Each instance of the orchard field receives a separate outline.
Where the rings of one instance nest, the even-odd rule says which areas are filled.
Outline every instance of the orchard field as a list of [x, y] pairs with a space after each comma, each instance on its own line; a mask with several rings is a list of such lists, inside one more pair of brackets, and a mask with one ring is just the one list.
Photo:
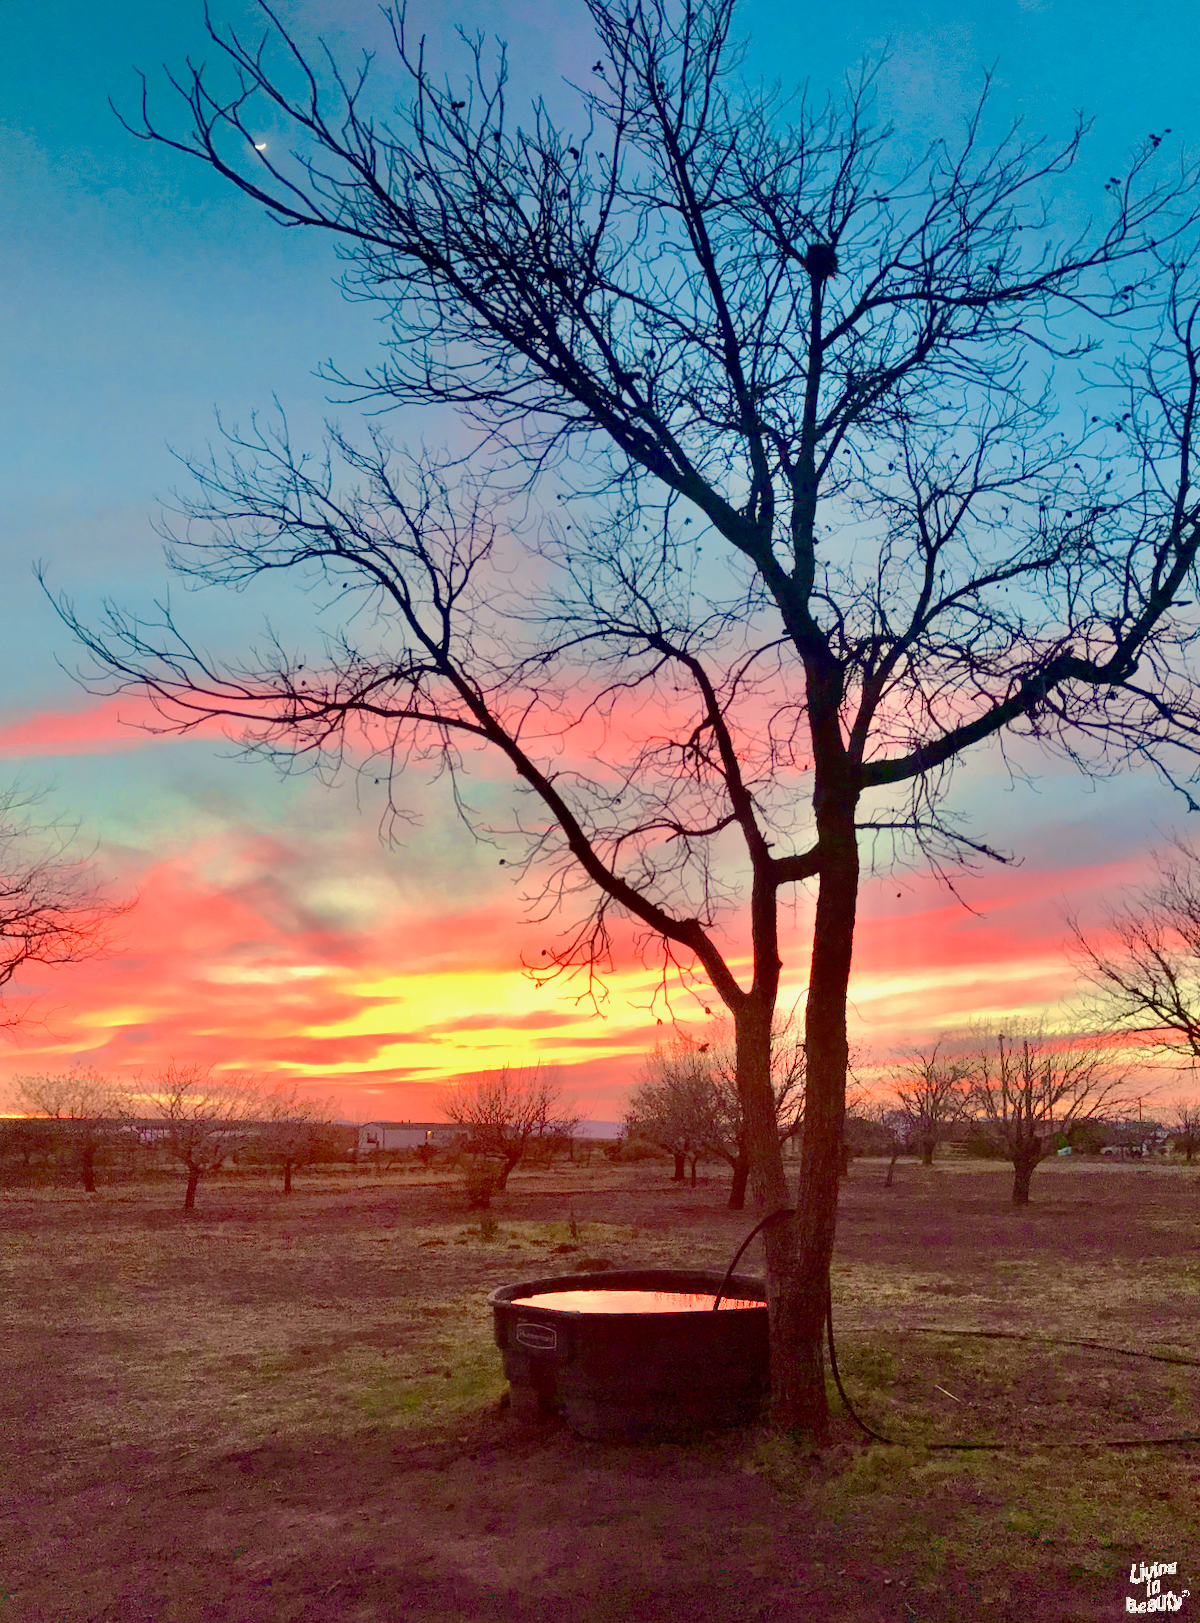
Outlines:
[[[268, 1178], [221, 1174], [203, 1183], [194, 1216], [183, 1215], [175, 1182], [0, 1190], [3, 1452], [0, 1456], [1, 1623], [365, 1623], [369, 1620], [573, 1623], [834, 1618], [841, 1620], [1114, 1619], [1148, 1588], [1130, 1586], [1130, 1567], [1177, 1561], [1161, 1588], [1192, 1591], [1180, 1615], [1200, 1614], [1200, 1444], [1107, 1448], [1106, 1443], [1200, 1431], [1200, 1366], [1200, 1331], [1200, 1168], [1082, 1162], [1039, 1169], [1030, 1207], [1014, 1211], [1004, 1164], [951, 1160], [928, 1170], [904, 1160], [887, 1188], [885, 1162], [858, 1161], [843, 1188], [834, 1283], [839, 1361], [848, 1392], [867, 1422], [902, 1445], [872, 1444], [838, 1408], [837, 1444], [819, 1460], [751, 1428], [691, 1446], [602, 1446], [510, 1419], [485, 1296], [493, 1286], [605, 1259], [615, 1264], [724, 1266], [754, 1216], [726, 1210], [727, 1181], [713, 1166], [694, 1189], [673, 1183], [661, 1161], [614, 1166], [595, 1156], [589, 1165], [518, 1171], [481, 1226], [452, 1170], [410, 1164], [379, 1176], [349, 1168], [302, 1177], [286, 1199]], [[932, 1441], [1005, 1441], [1001, 1451], [935, 1451]], [[1050, 1339], [1094, 1341], [1158, 1357], [1136, 1358]], [[947, 1329], [999, 1331], [1034, 1339], [939, 1334]]]

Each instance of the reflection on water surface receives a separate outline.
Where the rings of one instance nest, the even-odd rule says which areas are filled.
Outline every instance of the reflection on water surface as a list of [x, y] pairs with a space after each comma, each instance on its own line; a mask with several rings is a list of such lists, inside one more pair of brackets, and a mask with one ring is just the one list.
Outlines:
[[[712, 1310], [715, 1293], [694, 1294], [679, 1292], [627, 1289], [593, 1288], [544, 1292], [516, 1299], [512, 1305], [540, 1307], [576, 1312], [618, 1314], [702, 1312]], [[757, 1301], [725, 1297], [721, 1301], [719, 1310], [759, 1307], [766, 1305]]]

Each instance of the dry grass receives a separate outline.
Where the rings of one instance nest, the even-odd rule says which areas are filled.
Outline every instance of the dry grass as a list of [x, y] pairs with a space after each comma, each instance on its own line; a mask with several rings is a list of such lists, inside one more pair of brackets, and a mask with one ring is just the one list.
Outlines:
[[[1122, 1610], [1129, 1560], [1182, 1559], [1200, 1548], [1200, 1448], [1046, 1448], [1047, 1443], [1200, 1430], [1200, 1369], [1023, 1341], [921, 1335], [921, 1327], [1019, 1330], [1199, 1356], [1196, 1178], [1106, 1167], [1040, 1174], [1030, 1212], [1013, 1214], [993, 1168], [901, 1169], [896, 1190], [860, 1166], [845, 1191], [834, 1285], [842, 1377], [864, 1419], [904, 1446], [869, 1445], [843, 1420], [837, 1445], [818, 1463], [782, 1439], [746, 1432], [693, 1449], [599, 1449], [558, 1432], [524, 1434], [498, 1413], [503, 1383], [485, 1298], [494, 1283], [560, 1271], [595, 1255], [619, 1264], [724, 1266], [752, 1218], [724, 1211], [719, 1180], [694, 1191], [670, 1186], [659, 1167], [598, 1167], [517, 1175], [487, 1241], [451, 1178], [427, 1174], [308, 1179], [290, 1200], [243, 1180], [204, 1186], [196, 1218], [182, 1218], [172, 1188], [0, 1193], [0, 1311], [9, 1375], [0, 1400], [8, 1446], [2, 1527], [20, 1529], [0, 1591], [2, 1619], [258, 1620], [486, 1615], [485, 1594], [508, 1594], [506, 1617], [658, 1615], [648, 1596], [671, 1593], [687, 1616], [679, 1551], [706, 1577], [710, 1617], [783, 1614], [858, 1618], [1027, 1616], [1106, 1617]], [[1014, 1442], [1005, 1453], [934, 1452], [926, 1444], [965, 1437]], [[153, 1550], [187, 1548], [202, 1508], [205, 1534], [168, 1575]], [[84, 1576], [63, 1589], [62, 1538]], [[351, 1550], [359, 1577], [339, 1578]]]

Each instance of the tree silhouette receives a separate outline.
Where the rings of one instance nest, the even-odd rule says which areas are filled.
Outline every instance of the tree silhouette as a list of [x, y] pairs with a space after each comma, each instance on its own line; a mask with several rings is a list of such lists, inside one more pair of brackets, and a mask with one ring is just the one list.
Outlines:
[[1054, 1034], [1038, 1028], [1003, 1034], [980, 1033], [965, 1062], [977, 1129], [1014, 1166], [1012, 1204], [1025, 1205], [1029, 1203], [1032, 1174], [1041, 1160], [1053, 1151], [1055, 1133], [1066, 1133], [1073, 1125], [1102, 1116], [1128, 1104], [1121, 1091], [1126, 1080], [1111, 1052], [1070, 1034]]
[[943, 1041], [938, 1041], [931, 1049], [915, 1054], [909, 1062], [906, 1073], [893, 1086], [906, 1131], [905, 1136], [919, 1144], [925, 1166], [932, 1166], [937, 1143], [945, 1136], [948, 1127], [962, 1119], [968, 1104], [966, 1079], [968, 1066], [964, 1059], [943, 1053]]
[[1193, 1099], [1175, 1104], [1168, 1122], [1173, 1135], [1175, 1152], [1184, 1154], [1186, 1162], [1190, 1167], [1194, 1155], [1200, 1148], [1200, 1105]]
[[[1057, 195], [1085, 129], [1053, 147], [1012, 130], [990, 138], [983, 99], [959, 139], [911, 160], [873, 116], [871, 70], [824, 106], [739, 83], [730, 0], [587, 0], [600, 54], [567, 124], [538, 103], [521, 125], [510, 115], [504, 62], [469, 40], [462, 81], [437, 79], [394, 13], [390, 66], [401, 84], [385, 110], [372, 101], [381, 63], [350, 74], [293, 39], [269, 10], [261, 42], [212, 28], [217, 61], [174, 78], [189, 124], [176, 136], [154, 121], [145, 84], [137, 133], [207, 163], [287, 226], [330, 232], [340, 246], [351, 294], [380, 303], [389, 329], [379, 364], [358, 380], [328, 374], [378, 407], [451, 405], [475, 437], [454, 465], [394, 454], [376, 423], [361, 440], [333, 431], [324, 460], [297, 453], [282, 426], [229, 434], [231, 455], [203, 465], [171, 558], [191, 582], [235, 585], [288, 570], [314, 589], [335, 630], [316, 656], [269, 643], [235, 667], [206, 658], [166, 611], [148, 620], [112, 608], [99, 626], [60, 606], [111, 682], [148, 690], [173, 729], [221, 715], [250, 743], [292, 762], [376, 751], [373, 773], [390, 784], [413, 758], [436, 759], [457, 776], [473, 746], [497, 751], [528, 798], [513, 836], [542, 878], [543, 913], [578, 906], [577, 922], [543, 956], [545, 974], [603, 970], [614, 916], [631, 919], [664, 965], [705, 979], [733, 1016], [755, 1201], [799, 1215], [766, 1231], [774, 1423], [822, 1437], [828, 1425], [821, 1335], [836, 1217], [847, 1057], [846, 1008], [863, 842], [913, 841], [935, 865], [986, 854], [942, 802], [955, 760], [1005, 730], [1066, 751], [1092, 772], [1149, 762], [1184, 787], [1200, 734], [1188, 663], [1198, 624], [1186, 611], [1200, 537], [1191, 459], [1197, 399], [1194, 171], [1166, 172], [1162, 136], [1148, 138], [1078, 230], [1064, 224]], [[811, 881], [816, 890], [805, 1015], [806, 1115], [797, 1195], [789, 1191], [775, 1123], [769, 1045], [782, 967], [777, 903]], [[749, 923], [749, 967], [727, 933], [734, 915]], [[288, 139], [258, 139], [266, 119]]]
[[147, 1121], [156, 1147], [181, 1166], [186, 1175], [184, 1211], [193, 1211], [200, 1180], [219, 1171], [226, 1161], [261, 1134], [270, 1110], [254, 1080], [240, 1073], [214, 1078], [206, 1067], [193, 1063], [171, 1062], [151, 1078], [140, 1079], [126, 1091], [122, 1113], [132, 1122]]
[[1177, 835], [1166, 847], [1153, 853], [1158, 877], [1138, 888], [1125, 904], [1109, 911], [1105, 940], [1098, 934], [1089, 935], [1075, 920], [1072, 925], [1078, 965], [1096, 994], [1091, 1011], [1105, 1025], [1147, 1038], [1147, 1051], [1195, 1064], [1200, 1058], [1200, 855], [1189, 840]]
[[[732, 1209], [743, 1210], [751, 1166], [751, 1132], [737, 1077], [737, 1045], [727, 1034], [717, 1037], [711, 1048], [714, 1098], [708, 1147], [730, 1165], [733, 1174], [729, 1204]], [[777, 1018], [771, 1036], [771, 1060], [770, 1073], [775, 1123], [781, 1148], [802, 1133], [804, 1120], [806, 1054], [791, 1017]]]
[[[28, 964], [61, 965], [101, 955], [110, 945], [112, 923], [128, 908], [105, 894], [92, 866], [71, 850], [76, 830], [55, 822], [39, 822], [31, 810], [42, 796], [17, 786], [0, 791], [0, 989], [8, 986]], [[0, 1011], [0, 1027], [17, 1027], [30, 1017], [30, 1005], [4, 1004]]]
[[[705, 1150], [727, 1162], [733, 1175], [728, 1205], [735, 1210], [744, 1209], [751, 1162], [749, 1129], [737, 1080], [736, 1044], [718, 1022], [704, 1042], [680, 1036], [656, 1048], [630, 1098], [625, 1118], [626, 1130], [649, 1139], [672, 1152], [675, 1162], [675, 1180], [683, 1180], [685, 1159], [691, 1156], [693, 1185], [697, 1155]], [[805, 1055], [790, 1020], [778, 1020], [771, 1039], [771, 1079], [776, 1124], [781, 1146], [799, 1134], [803, 1127]]]
[[474, 1154], [493, 1157], [501, 1163], [493, 1187], [504, 1192], [511, 1173], [535, 1144], [575, 1133], [582, 1118], [563, 1102], [561, 1086], [553, 1073], [538, 1065], [523, 1068], [504, 1067], [501, 1071], [469, 1077], [443, 1091], [440, 1105], [447, 1120], [466, 1129], [468, 1149]]
[[282, 1194], [291, 1195], [293, 1175], [296, 1171], [330, 1155], [336, 1145], [334, 1101], [330, 1100], [319, 1101], [302, 1095], [297, 1084], [283, 1084], [263, 1099], [263, 1109], [267, 1124], [257, 1132], [256, 1147], [261, 1159], [279, 1168], [283, 1179]]
[[55, 1124], [49, 1129], [55, 1148], [65, 1147], [75, 1161], [85, 1192], [96, 1192], [96, 1158], [115, 1143], [122, 1115], [119, 1094], [113, 1083], [90, 1067], [72, 1066], [68, 1071], [54, 1074], [20, 1075], [14, 1079], [11, 1101], [28, 1116]]
[[624, 1136], [647, 1139], [672, 1155], [674, 1163], [673, 1181], [684, 1182], [688, 1158], [692, 1160], [692, 1185], [696, 1182], [696, 1159], [714, 1135], [716, 1107], [712, 1069], [698, 1045], [679, 1036], [664, 1045], [660, 1045], [644, 1066], [642, 1076], [630, 1094], [623, 1119]]

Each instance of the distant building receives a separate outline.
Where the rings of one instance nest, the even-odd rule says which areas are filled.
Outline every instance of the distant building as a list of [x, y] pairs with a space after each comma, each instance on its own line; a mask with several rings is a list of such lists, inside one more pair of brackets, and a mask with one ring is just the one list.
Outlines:
[[1133, 1121], [1109, 1124], [1108, 1141], [1100, 1152], [1103, 1156], [1124, 1159], [1141, 1159], [1156, 1156], [1166, 1156], [1176, 1147], [1174, 1136], [1159, 1123]]
[[376, 1121], [363, 1124], [358, 1128], [358, 1153], [362, 1155], [376, 1152], [419, 1148], [427, 1144], [442, 1147], [452, 1144], [463, 1130], [453, 1124], [404, 1121]]

